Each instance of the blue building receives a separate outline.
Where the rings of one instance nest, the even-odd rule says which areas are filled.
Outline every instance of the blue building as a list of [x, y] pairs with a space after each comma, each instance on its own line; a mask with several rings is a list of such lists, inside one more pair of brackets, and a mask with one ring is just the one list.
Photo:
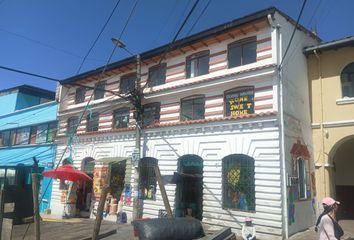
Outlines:
[[[55, 100], [55, 92], [50, 91], [39, 88], [26, 85], [10, 88], [11, 89], [0, 90], [0, 178], [1, 184], [15, 184], [17, 178], [15, 168], [17, 166], [32, 166], [34, 162], [33, 158], [37, 159], [40, 170], [48, 170], [53, 168], [56, 152], [56, 146], [54, 143], [54, 138], [56, 134], [57, 124], [56, 116], [57, 110], [57, 103]], [[50, 207], [51, 193], [51, 185], [50, 179], [44, 178], [42, 182], [42, 186], [41, 193], [45, 192], [40, 207], [41, 212]]]

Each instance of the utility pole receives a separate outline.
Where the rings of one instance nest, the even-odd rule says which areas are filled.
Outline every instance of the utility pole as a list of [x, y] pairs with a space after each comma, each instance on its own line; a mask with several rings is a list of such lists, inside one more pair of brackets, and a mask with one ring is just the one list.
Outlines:
[[136, 57], [137, 71], [137, 77], [134, 90], [132, 94], [132, 102], [134, 106], [134, 116], [136, 123], [136, 138], [134, 154], [133, 159], [134, 163], [133, 164], [135, 168], [134, 171], [134, 184], [133, 188], [134, 192], [133, 205], [133, 220], [139, 219], [141, 216], [142, 204], [142, 200], [140, 199], [139, 186], [139, 165], [141, 154], [140, 155], [141, 149], [141, 131], [142, 111], [141, 100], [142, 96], [141, 89], [141, 61], [139, 53]]

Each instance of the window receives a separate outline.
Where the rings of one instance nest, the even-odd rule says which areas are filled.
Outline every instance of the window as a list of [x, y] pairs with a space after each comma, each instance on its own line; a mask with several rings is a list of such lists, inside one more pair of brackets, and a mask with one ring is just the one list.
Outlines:
[[154, 125], [152, 124], [159, 123], [160, 117], [160, 103], [151, 103], [153, 104], [148, 104], [144, 106], [143, 111], [143, 126]]
[[245, 87], [241, 87], [233, 89], [226, 91], [224, 95], [225, 111], [225, 115], [234, 117], [241, 116], [254, 113], [254, 87], [252, 86], [249, 86]]
[[89, 114], [87, 116], [87, 122], [86, 131], [89, 132], [98, 131], [99, 123], [99, 113], [97, 112], [93, 112], [95, 113]]
[[85, 100], [85, 95], [86, 91], [85, 88], [81, 87], [79, 88], [77, 88], [76, 91], [75, 100], [75, 104], [83, 103]]
[[48, 124], [45, 124], [37, 126], [36, 136], [35, 143], [38, 144], [46, 143], [47, 139], [48, 128]]
[[136, 76], [135, 72], [134, 74], [126, 75], [127, 76], [122, 76], [120, 80], [120, 92], [123, 93], [127, 93], [135, 89]]
[[209, 51], [205, 51], [200, 53], [192, 55], [187, 58], [186, 65], [187, 78], [190, 78], [206, 74], [210, 73], [209, 72]]
[[254, 166], [254, 159], [246, 155], [240, 154], [235, 154], [225, 157], [222, 161], [222, 200], [223, 208], [238, 210], [249, 211], [255, 211], [255, 181], [254, 177], [255, 173]]
[[181, 104], [181, 118], [180, 116], [181, 121], [195, 120], [200, 119], [204, 119], [205, 113], [205, 97], [203, 96], [192, 96], [194, 97], [190, 97], [182, 99]]
[[30, 131], [30, 127], [26, 127], [26, 128], [17, 129], [16, 131], [15, 144], [16, 145], [24, 145], [29, 144]]
[[342, 96], [343, 97], [347, 97], [351, 98], [354, 97], [354, 62], [352, 63], [351, 63], [345, 67], [341, 74]]
[[67, 132], [68, 136], [70, 134], [74, 134], [79, 123], [79, 118], [76, 116], [72, 117], [71, 116], [68, 120], [67, 127]]
[[12, 144], [12, 136], [11, 131], [4, 131], [1, 133], [2, 143], [1, 141], [1, 146], [11, 146]]
[[123, 108], [121, 109], [115, 110], [113, 114], [114, 115], [113, 117], [114, 119], [113, 128], [124, 128], [128, 127], [129, 119], [129, 108]]
[[104, 81], [97, 83], [96, 88], [94, 92], [94, 98], [95, 100], [99, 99], [104, 98], [105, 88], [106, 82]]
[[48, 142], [54, 142], [54, 139], [56, 135], [56, 129], [57, 125], [54, 121], [54, 123], [50, 123], [48, 126], [47, 141]]
[[151, 87], [161, 85], [165, 83], [166, 75], [166, 64], [162, 64], [150, 68], [149, 71], [148, 82], [148, 86]]
[[229, 68], [231, 68], [251, 63], [256, 62], [256, 49], [257, 47], [256, 38], [251, 38], [243, 40], [230, 44], [228, 47], [228, 64]]
[[156, 195], [156, 177], [154, 167], [157, 166], [157, 159], [148, 157], [144, 157], [146, 158], [142, 158], [139, 164], [139, 172], [140, 182], [139, 187], [140, 191], [142, 194], [142, 199], [145, 199], [154, 200]]
[[304, 160], [304, 159], [300, 157], [297, 159], [298, 171], [298, 183], [299, 199], [307, 199], [307, 169], [308, 169], [307, 165], [308, 161]]

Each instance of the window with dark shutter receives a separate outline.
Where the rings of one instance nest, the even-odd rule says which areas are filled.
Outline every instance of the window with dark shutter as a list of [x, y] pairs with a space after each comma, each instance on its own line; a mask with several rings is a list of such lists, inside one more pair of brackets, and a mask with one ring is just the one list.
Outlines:
[[77, 127], [79, 123], [79, 118], [76, 116], [72, 117], [71, 116], [68, 120], [67, 125], [67, 135], [74, 134]]
[[148, 104], [144, 105], [143, 110], [143, 126], [147, 126], [159, 123], [160, 117], [160, 103], [150, 103], [152, 104]]
[[86, 91], [84, 87], [81, 87], [76, 89], [75, 100], [75, 104], [83, 103], [85, 100], [85, 95]]
[[257, 45], [256, 38], [249, 38], [247, 39], [241, 40], [230, 44], [228, 47], [228, 67], [231, 68], [251, 63], [256, 62], [256, 51]]
[[89, 114], [87, 116], [87, 123], [86, 130], [87, 132], [91, 132], [98, 131], [99, 123], [99, 113], [97, 112], [93, 112], [95, 113]]
[[246, 155], [240, 154], [235, 154], [225, 157], [222, 161], [222, 200], [223, 208], [228, 209], [240, 210], [247, 211], [255, 211], [255, 180], [254, 159]]
[[353, 98], [354, 96], [354, 62], [349, 64], [348, 64], [344, 69], [341, 74], [342, 96], [344, 99], [344, 97]]
[[105, 91], [105, 87], [106, 83], [105, 81], [100, 81], [102, 82], [97, 83], [96, 88], [94, 92], [94, 98], [95, 100], [99, 99], [104, 98]]
[[205, 115], [205, 97], [203, 96], [191, 96], [193, 97], [188, 97], [181, 100], [181, 118], [180, 116], [181, 121], [204, 119]]
[[161, 65], [154, 66], [149, 69], [148, 84], [149, 88], [150, 87], [161, 85], [165, 83], [166, 77], [166, 64], [159, 64]]
[[204, 51], [199, 53], [191, 55], [192, 56], [187, 57], [186, 64], [186, 70], [187, 78], [191, 78], [210, 73], [209, 72], [209, 51]]
[[131, 74], [124, 76], [122, 76], [120, 80], [120, 93], [128, 93], [133, 90], [134, 90], [135, 86], [136, 78], [136, 74], [134, 73], [135, 74]]
[[114, 111], [113, 116], [114, 123], [113, 124], [113, 128], [124, 128], [128, 127], [129, 119], [129, 108], [122, 108]]

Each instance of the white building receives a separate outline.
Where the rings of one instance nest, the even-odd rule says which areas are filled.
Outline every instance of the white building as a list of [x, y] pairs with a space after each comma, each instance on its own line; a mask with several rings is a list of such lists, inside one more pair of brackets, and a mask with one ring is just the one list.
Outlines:
[[[303, 47], [315, 44], [318, 39], [302, 26], [298, 27], [281, 72], [278, 67], [295, 26], [294, 20], [274, 8], [269, 8], [204, 31], [177, 41], [169, 50], [161, 65], [157, 65], [167, 46], [161, 47], [142, 53], [142, 71], [141, 86], [148, 84], [144, 91], [144, 114], [141, 144], [141, 154], [140, 197], [143, 201], [143, 217], [157, 217], [160, 209], [165, 209], [152, 166], [157, 163], [163, 175], [175, 175], [175, 183], [165, 185], [170, 204], [176, 216], [191, 214], [214, 227], [229, 226], [239, 233], [246, 216], [252, 218], [260, 238], [275, 239], [285, 238], [312, 225], [315, 220], [315, 200], [312, 192], [311, 177], [314, 170], [311, 153], [312, 145], [306, 59], [302, 52]], [[99, 196], [100, 188], [103, 184], [106, 169], [103, 162], [116, 157], [130, 157], [135, 146], [135, 124], [132, 107], [128, 102], [110, 92], [121, 92], [133, 85], [136, 75], [136, 59], [132, 57], [109, 65], [99, 88], [109, 91], [96, 91], [85, 116], [78, 127], [77, 137], [72, 146], [74, 165], [86, 171], [88, 162], [95, 163], [93, 194]], [[67, 143], [66, 132], [75, 125], [93, 92], [92, 88], [97, 84], [102, 68], [63, 80], [58, 89], [60, 104], [57, 161], [61, 159]], [[132, 205], [129, 200], [135, 169], [128, 160], [115, 169], [117, 187], [112, 194], [124, 204], [123, 209], [131, 221]], [[54, 182], [52, 197], [52, 213], [61, 215], [63, 206], [58, 182]], [[116, 201], [111, 201], [113, 217], [116, 210]], [[92, 87], [84, 89], [77, 84]], [[64, 157], [70, 154], [66, 150]]]

